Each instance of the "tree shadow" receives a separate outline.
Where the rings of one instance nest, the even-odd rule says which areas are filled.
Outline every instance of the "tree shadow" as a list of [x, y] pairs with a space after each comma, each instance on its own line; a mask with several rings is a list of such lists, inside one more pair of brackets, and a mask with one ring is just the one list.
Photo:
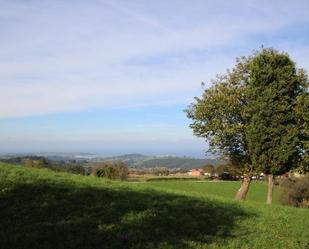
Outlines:
[[233, 237], [233, 231], [237, 230], [236, 220], [247, 218], [252, 215], [244, 211], [239, 205], [208, 200], [197, 199], [184, 196], [148, 190], [136, 191], [124, 188], [101, 188], [79, 187], [68, 184], [59, 184], [39, 183], [19, 186], [9, 192], [0, 193], [0, 240], [2, 249], [42, 248], [72, 248], [76, 249], [83, 248], [139, 248], [143, 249], [158, 248], [193, 248], [192, 244], [209, 244], [216, 241]]

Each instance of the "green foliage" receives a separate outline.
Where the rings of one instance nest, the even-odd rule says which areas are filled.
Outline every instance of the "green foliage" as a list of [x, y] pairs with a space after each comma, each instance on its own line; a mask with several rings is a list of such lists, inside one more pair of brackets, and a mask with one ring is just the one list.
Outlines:
[[205, 90], [201, 98], [196, 98], [186, 111], [188, 117], [193, 121], [190, 126], [195, 135], [209, 140], [211, 151], [219, 153], [230, 159], [231, 163], [239, 168], [243, 173], [251, 175], [256, 171], [275, 174], [280, 174], [288, 171], [292, 168], [298, 167], [305, 172], [308, 168], [309, 112], [308, 78], [303, 69], [297, 70], [294, 63], [287, 54], [278, 52], [272, 49], [263, 49], [249, 56], [238, 59], [235, 67], [224, 75], [217, 76], [210, 88]]
[[253, 171], [250, 158], [247, 152], [247, 142], [245, 136], [245, 131], [247, 124], [247, 115], [244, 108], [246, 104], [245, 94], [248, 78], [248, 66], [251, 58], [242, 57], [238, 59], [235, 67], [224, 75], [220, 75], [213, 81], [213, 85], [208, 89], [205, 90], [201, 98], [195, 97], [195, 100], [186, 111], [187, 117], [193, 120], [190, 126], [196, 136], [202, 137], [208, 140], [210, 145], [210, 152], [219, 153], [228, 158], [232, 164], [239, 167], [246, 173]]
[[[305, 173], [309, 172], [309, 94], [307, 90], [307, 93], [302, 95], [297, 98], [297, 102], [296, 109], [298, 121], [298, 129], [300, 132], [300, 141], [302, 150], [301, 155], [301, 157], [299, 165], [296, 171], [300, 173]], [[303, 77], [305, 81], [306, 76], [303, 72]]]
[[248, 149], [253, 166], [266, 174], [272, 174], [277, 175], [287, 172], [292, 168], [297, 167], [302, 157], [304, 150], [304, 143], [308, 138], [308, 121], [304, 122], [304, 119], [308, 120], [309, 112], [298, 110], [308, 98], [308, 80], [303, 70], [297, 70], [294, 63], [287, 54], [278, 52], [272, 49], [264, 49], [256, 54], [249, 65], [250, 75], [246, 92], [247, 100], [246, 113], [247, 111], [249, 121], [246, 130], [246, 137]]
[[[232, 200], [233, 193], [237, 188], [237, 182], [198, 182], [178, 181], [139, 183], [121, 182], [64, 173], [58, 173], [45, 169], [39, 169], [0, 165], [0, 233], [1, 249], [21, 248], [28, 249], [45, 249], [96, 248], [113, 249], [121, 248], [142, 249], [176, 249], [180, 248], [193, 249], [197, 248], [204, 249], [259, 248], [284, 249], [306, 248], [308, 244], [309, 230], [308, 210], [286, 207], [277, 205], [269, 206], [259, 203], [260, 199], [239, 204]], [[254, 184], [254, 196], [264, 188], [264, 184]]]
[[292, 206], [297, 207], [309, 208], [309, 175], [305, 175], [307, 176], [300, 177], [298, 178], [294, 177], [286, 179], [281, 183], [283, 189], [281, 197], [281, 201], [283, 204]]
[[98, 177], [104, 177], [109, 179], [113, 179], [126, 180], [128, 176], [128, 170], [126, 165], [121, 161], [106, 161], [108, 162], [99, 163], [94, 167], [91, 174]]
[[232, 164], [221, 164], [215, 168], [215, 172], [216, 172], [220, 179], [225, 180], [235, 180], [239, 178], [242, 174], [242, 172], [240, 168]]
[[222, 175], [224, 172], [228, 172], [228, 168], [226, 164], [222, 164], [216, 167], [216, 172], [218, 175]]

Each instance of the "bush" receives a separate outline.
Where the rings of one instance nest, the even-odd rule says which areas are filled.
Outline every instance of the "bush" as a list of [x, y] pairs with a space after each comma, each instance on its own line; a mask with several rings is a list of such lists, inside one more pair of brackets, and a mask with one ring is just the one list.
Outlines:
[[282, 181], [281, 185], [283, 189], [281, 197], [281, 201], [283, 204], [292, 206], [297, 207], [309, 208], [309, 175], [306, 175], [306, 176], [298, 178], [293, 177], [286, 179]]
[[36, 168], [42, 168], [46, 167], [47, 163], [48, 164], [45, 158], [27, 158], [23, 160], [22, 159], [22, 163], [23, 163], [25, 167]]
[[99, 177], [105, 177], [109, 179], [113, 179], [126, 180], [128, 176], [128, 171], [127, 167], [123, 162], [119, 161], [113, 161], [111, 162], [105, 162], [97, 164], [93, 169], [91, 175]]

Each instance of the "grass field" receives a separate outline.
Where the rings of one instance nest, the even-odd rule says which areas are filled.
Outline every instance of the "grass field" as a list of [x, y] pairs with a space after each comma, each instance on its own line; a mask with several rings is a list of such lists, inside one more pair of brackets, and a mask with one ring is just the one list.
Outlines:
[[282, 248], [309, 248], [309, 210], [286, 207], [276, 204], [270, 206], [264, 205], [265, 185], [260, 183], [253, 184], [248, 201], [240, 203], [232, 199], [238, 184], [234, 182], [188, 182], [184, 181], [133, 183], [129, 182], [114, 182], [102, 179], [53, 172], [45, 169], [31, 169], [8, 165], [0, 164], [0, 249], [40, 248], [44, 249], [67, 248], [138, 248], [142, 249], [159, 248]]
[[[208, 196], [212, 195], [224, 197], [228, 199], [233, 199], [236, 193], [240, 186], [240, 183], [237, 181], [221, 181], [217, 182], [213, 181], [165, 181], [155, 182], [146, 183], [146, 184], [155, 188], [159, 188], [163, 190], [168, 190], [181, 192], [188, 195], [193, 196]], [[267, 184], [263, 181], [258, 182], [252, 182], [250, 186], [250, 191], [248, 192], [247, 199], [248, 200], [260, 202], [265, 202], [266, 200]], [[273, 196], [273, 203], [279, 204], [280, 189], [275, 186]]]

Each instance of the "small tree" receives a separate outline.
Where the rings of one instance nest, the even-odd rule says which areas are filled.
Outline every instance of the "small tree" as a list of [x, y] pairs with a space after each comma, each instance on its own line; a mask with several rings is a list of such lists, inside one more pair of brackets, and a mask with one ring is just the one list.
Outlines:
[[202, 168], [204, 172], [209, 174], [211, 177], [215, 172], [215, 167], [213, 165], [209, 164], [206, 165], [205, 164]]
[[128, 177], [129, 172], [127, 167], [126, 164], [119, 160], [118, 161], [114, 161], [113, 166], [116, 172], [117, 178], [118, 179], [122, 180], [126, 180]]
[[216, 79], [212, 81], [212, 86], [204, 91], [202, 97], [195, 97], [195, 101], [186, 109], [187, 117], [193, 120], [190, 126], [196, 136], [202, 137], [209, 141], [210, 147], [210, 152], [219, 153], [230, 161], [235, 167], [240, 169], [244, 176], [240, 188], [236, 194], [235, 198], [239, 200], [244, 200], [249, 189], [251, 178], [254, 172], [254, 168], [251, 163], [251, 158], [247, 151], [246, 128], [248, 124], [247, 114], [245, 111], [246, 102], [245, 93], [248, 85], [249, 73], [249, 65], [252, 59], [251, 57], [243, 57], [238, 59], [235, 67], [224, 75], [218, 75]]
[[104, 177], [109, 179], [113, 179], [126, 180], [128, 176], [128, 170], [126, 165], [121, 161], [113, 161], [111, 162], [106, 162], [98, 163], [92, 170], [92, 171], [91, 175], [99, 177]]

